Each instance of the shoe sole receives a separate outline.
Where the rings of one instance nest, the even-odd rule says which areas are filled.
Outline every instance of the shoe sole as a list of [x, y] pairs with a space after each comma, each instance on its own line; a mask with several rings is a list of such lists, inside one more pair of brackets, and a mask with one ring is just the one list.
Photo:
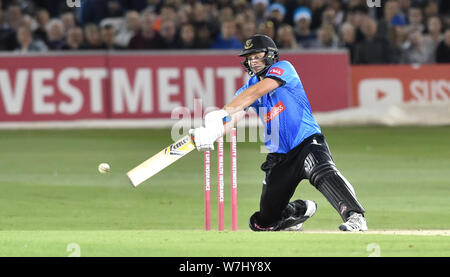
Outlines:
[[360, 228], [356, 230], [354, 229], [348, 229], [346, 225], [342, 224], [339, 226], [339, 230], [343, 231], [352, 232], [363, 232], [368, 230], [366, 228], [365, 230]]
[[289, 227], [283, 230], [284, 231], [303, 231], [303, 225], [306, 220], [310, 218], [316, 213], [318, 205], [313, 201], [309, 200], [305, 200], [307, 208], [307, 209], [304, 216], [303, 217], [302, 222], [294, 226]]

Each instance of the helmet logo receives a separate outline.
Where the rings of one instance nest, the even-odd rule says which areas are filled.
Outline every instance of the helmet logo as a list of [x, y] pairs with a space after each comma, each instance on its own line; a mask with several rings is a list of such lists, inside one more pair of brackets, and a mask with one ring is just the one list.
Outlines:
[[252, 40], [250, 39], [248, 39], [245, 43], [244, 49], [248, 49], [252, 47], [253, 47]]

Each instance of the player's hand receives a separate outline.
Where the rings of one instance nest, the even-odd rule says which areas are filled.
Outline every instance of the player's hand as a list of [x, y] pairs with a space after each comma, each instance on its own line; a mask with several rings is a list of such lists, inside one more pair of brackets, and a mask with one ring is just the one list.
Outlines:
[[218, 110], [210, 112], [205, 116], [204, 120], [205, 124], [205, 128], [211, 133], [212, 137], [214, 137], [214, 141], [223, 136], [224, 132], [224, 124], [227, 122], [224, 122], [224, 118], [228, 118], [230, 117], [228, 113], [224, 110], [222, 109], [223, 110]]
[[189, 133], [193, 139], [195, 145], [198, 151], [209, 151], [214, 150], [214, 143], [216, 139], [212, 136], [210, 132], [204, 127], [198, 127], [200, 128], [191, 129], [190, 128]]

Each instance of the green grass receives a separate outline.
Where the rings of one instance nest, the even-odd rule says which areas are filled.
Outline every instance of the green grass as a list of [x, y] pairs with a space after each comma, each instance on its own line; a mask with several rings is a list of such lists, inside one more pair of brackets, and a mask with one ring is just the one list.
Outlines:
[[164, 231], [152, 230], [150, 231], [4, 231], [0, 237], [0, 256], [10, 255], [15, 256], [54, 256], [59, 257], [71, 255], [113, 257], [130, 256], [173, 257], [279, 257], [335, 257], [339, 256], [360, 257], [366, 257], [377, 253], [371, 247], [374, 243], [379, 250], [379, 255], [384, 257], [395, 256], [449, 256], [449, 250], [444, 248], [442, 244], [450, 241], [441, 237], [400, 235], [394, 239], [391, 235], [360, 234], [322, 234], [282, 232], [276, 233], [255, 233], [244, 231], [238, 232], [198, 231]]
[[[382, 256], [450, 256], [448, 236], [423, 236], [356, 234], [267, 233], [263, 234], [248, 232], [247, 220], [258, 208], [263, 172], [258, 168], [266, 156], [259, 151], [261, 143], [238, 143], [238, 178], [239, 232], [203, 232], [203, 186], [202, 155], [196, 151], [188, 155], [137, 188], [131, 187], [125, 176], [126, 172], [170, 143], [170, 129], [132, 130], [54, 130], [0, 131], [0, 256], [67, 256], [66, 245], [73, 241], [81, 246], [82, 256], [356, 256], [368, 256], [367, 243], [379, 243]], [[448, 205], [450, 198], [450, 127], [348, 127], [342, 128], [330, 127], [323, 130], [326, 136], [338, 168], [355, 187], [358, 198], [367, 210], [366, 215], [370, 229], [450, 229], [450, 212]], [[301, 181], [294, 198], [315, 200], [319, 206], [317, 214], [305, 224], [305, 229], [318, 230], [336, 230], [341, 219], [320, 193], [306, 181]], [[112, 170], [110, 174], [100, 175], [96, 167], [102, 162], [109, 162]], [[226, 191], [226, 228], [230, 230], [229, 184]], [[212, 227], [217, 225], [215, 196], [212, 211]], [[228, 158], [226, 154], [225, 170], [229, 173]], [[211, 174], [215, 180], [215, 166]], [[213, 186], [213, 196], [217, 193]]]

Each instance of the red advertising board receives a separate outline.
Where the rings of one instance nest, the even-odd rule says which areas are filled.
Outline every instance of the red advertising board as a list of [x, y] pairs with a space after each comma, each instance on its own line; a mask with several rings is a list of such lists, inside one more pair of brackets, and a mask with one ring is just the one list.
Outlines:
[[[161, 119], [170, 119], [173, 110], [180, 107], [185, 107], [192, 111], [194, 107], [194, 99], [200, 99], [203, 107], [221, 107], [232, 99], [236, 90], [242, 86], [248, 77], [240, 64], [241, 58], [230, 52], [213, 52], [133, 53], [129, 52], [120, 54], [85, 54], [0, 57], [0, 122], [29, 121], [43, 121], [89, 119], [128, 119], [132, 118]], [[309, 54], [286, 54], [281, 58], [288, 60], [296, 67], [310, 100], [313, 111], [325, 111], [349, 107], [349, 69], [346, 53], [324, 54]]]
[[450, 99], [450, 65], [424, 65], [420, 66], [410, 65], [388, 65], [384, 66], [352, 66], [352, 88], [353, 104], [356, 106], [386, 105], [404, 103], [421, 103], [448, 102]]

